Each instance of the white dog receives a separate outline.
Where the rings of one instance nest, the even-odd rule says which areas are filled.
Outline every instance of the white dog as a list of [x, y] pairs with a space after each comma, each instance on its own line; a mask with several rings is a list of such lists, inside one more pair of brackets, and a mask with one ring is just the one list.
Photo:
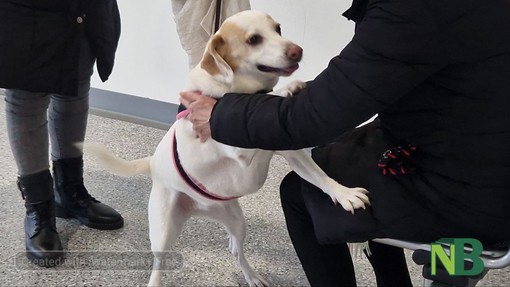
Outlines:
[[[153, 185], [148, 206], [151, 247], [155, 257], [149, 285], [160, 285], [163, 254], [168, 251], [179, 235], [184, 224], [191, 216], [204, 216], [224, 224], [230, 236], [229, 249], [237, 260], [247, 281], [250, 286], [265, 286], [270, 285], [251, 268], [243, 253], [243, 244], [246, 228], [245, 220], [237, 198], [257, 191], [265, 182], [273, 151], [239, 148], [225, 145], [210, 139], [202, 143], [197, 137], [190, 123], [182, 113], [159, 144], [153, 156], [128, 162], [111, 155], [103, 146], [87, 145], [87, 149], [98, 157], [106, 167], [115, 173], [124, 176], [139, 174], [151, 174]], [[296, 70], [302, 57], [302, 48], [281, 37], [279, 24], [265, 13], [254, 11], [245, 11], [229, 17], [209, 42], [201, 63], [190, 72], [185, 89], [189, 91], [200, 91], [204, 94], [218, 98], [229, 92], [250, 93], [272, 90], [280, 76], [288, 76]], [[365, 206], [368, 202], [365, 189], [344, 187], [326, 175], [314, 162], [306, 150], [278, 152], [302, 178], [317, 186], [348, 211]], [[303, 82], [294, 82], [276, 94], [287, 96], [305, 87]]]

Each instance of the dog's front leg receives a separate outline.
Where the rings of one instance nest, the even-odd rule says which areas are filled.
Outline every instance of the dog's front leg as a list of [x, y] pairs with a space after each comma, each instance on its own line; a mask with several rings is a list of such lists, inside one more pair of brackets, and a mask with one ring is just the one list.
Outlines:
[[275, 90], [272, 94], [273, 94], [284, 97], [291, 96], [297, 93], [306, 87], [306, 83], [302, 81], [296, 80], [295, 80], [284, 86], [283, 88]]
[[367, 195], [368, 191], [366, 189], [358, 187], [352, 188], [345, 187], [328, 176], [313, 160], [306, 150], [297, 150], [295, 151], [278, 151], [277, 153], [283, 156], [288, 162], [291, 168], [302, 178], [316, 186], [329, 195], [335, 204], [337, 203], [341, 204], [344, 209], [353, 213], [356, 208], [365, 208], [365, 204], [369, 204], [369, 200]]

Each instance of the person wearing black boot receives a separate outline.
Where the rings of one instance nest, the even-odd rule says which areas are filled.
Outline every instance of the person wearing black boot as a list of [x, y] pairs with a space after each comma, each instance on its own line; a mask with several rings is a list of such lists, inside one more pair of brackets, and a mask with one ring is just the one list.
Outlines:
[[[6, 118], [9, 140], [18, 171], [18, 185], [26, 205], [25, 231], [27, 258], [38, 265], [50, 267], [58, 264], [64, 255], [63, 248], [56, 228], [55, 217], [75, 218], [88, 227], [108, 230], [120, 228], [124, 225], [122, 216], [112, 208], [100, 202], [89, 194], [83, 183], [83, 152], [73, 144], [84, 141], [88, 115], [90, 80], [95, 63], [101, 80], [106, 81], [113, 69], [114, 57], [120, 35], [120, 18], [116, 0], [76, 0], [72, 1], [26, 0], [12, 1], [0, 1], [0, 80], [0, 87], [5, 88]], [[51, 159], [53, 163], [53, 179], [50, 172], [48, 149], [51, 141]]]

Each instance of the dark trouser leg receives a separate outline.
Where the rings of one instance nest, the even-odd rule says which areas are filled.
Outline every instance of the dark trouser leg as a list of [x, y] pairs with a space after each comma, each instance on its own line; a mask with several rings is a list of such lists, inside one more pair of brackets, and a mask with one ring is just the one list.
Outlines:
[[412, 287], [411, 279], [408, 271], [403, 249], [371, 241], [369, 242], [371, 254], [368, 258], [374, 270], [378, 287], [391, 287], [395, 286], [404, 287]]
[[[309, 281], [312, 286], [355, 286], [355, 276], [350, 254], [345, 243], [336, 243], [321, 244], [317, 238], [317, 234], [313, 221], [303, 197], [303, 184], [298, 175], [293, 172], [286, 176], [281, 185], [281, 198], [290, 237]], [[368, 258], [375, 271], [378, 287], [400, 286], [404, 287], [412, 286], [405, 259], [402, 249], [376, 243], [370, 242], [372, 255]], [[353, 222], [352, 226], [364, 223], [356, 221], [361, 217], [344, 217], [336, 219], [335, 215], [342, 214], [348, 214], [343, 212], [326, 214], [333, 216], [330, 225], [320, 227], [334, 229], [349, 228], [349, 219]], [[358, 231], [352, 234], [365, 234], [365, 230], [358, 226]], [[320, 189], [307, 192], [316, 192], [320, 193]], [[325, 200], [329, 200], [329, 196], [324, 196]], [[304, 184], [309, 187], [308, 183]]]
[[56, 94], [52, 95], [51, 101], [48, 112], [49, 120], [49, 132], [51, 144], [51, 159], [54, 160], [82, 157], [82, 150], [74, 146], [75, 143], [84, 142], [88, 118], [89, 102], [89, 93], [90, 83], [88, 82], [80, 86], [80, 91], [78, 97], [64, 97]]
[[11, 148], [18, 170], [19, 176], [31, 175], [49, 169], [48, 144], [48, 129], [47, 110], [50, 99], [50, 95], [45, 93], [36, 93], [19, 90], [6, 90], [5, 103], [6, 101], [6, 120], [8, 136]]
[[318, 243], [310, 216], [308, 213], [301, 194], [301, 179], [294, 172], [286, 176], [281, 185], [281, 199], [283, 208], [290, 237], [308, 279], [312, 286], [356, 286], [354, 268], [348, 248], [346, 244], [334, 244], [322, 245]]

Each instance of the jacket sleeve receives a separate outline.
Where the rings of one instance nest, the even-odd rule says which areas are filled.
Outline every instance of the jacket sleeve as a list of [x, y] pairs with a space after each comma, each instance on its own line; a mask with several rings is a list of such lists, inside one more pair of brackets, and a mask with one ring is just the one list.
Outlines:
[[99, 77], [103, 82], [107, 81], [113, 70], [115, 60], [115, 56], [121, 32], [121, 27], [120, 14], [118, 8], [117, 0], [86, 0], [82, 5], [87, 15], [88, 20], [85, 24], [85, 32], [90, 43], [93, 54], [97, 58], [96, 65]]
[[26, 7], [36, 9], [44, 10], [52, 12], [62, 12], [67, 13], [72, 11], [73, 7], [76, 7], [81, 0], [64, 0], [66, 1], [60, 0], [8, 0], [14, 5], [24, 6]]
[[391, 105], [419, 85], [445, 64], [446, 60], [441, 49], [441, 38], [438, 26], [428, 8], [416, 0], [389, 0], [385, 1], [371, 1], [363, 21], [357, 25], [355, 36], [339, 55], [333, 58], [326, 69], [307, 85], [305, 89], [295, 96], [284, 98], [268, 95], [226, 94], [215, 106], [210, 120], [212, 136], [215, 140], [230, 145], [248, 148], [258, 148], [276, 150], [296, 149], [315, 146], [329, 143], [343, 133], [354, 128]]

